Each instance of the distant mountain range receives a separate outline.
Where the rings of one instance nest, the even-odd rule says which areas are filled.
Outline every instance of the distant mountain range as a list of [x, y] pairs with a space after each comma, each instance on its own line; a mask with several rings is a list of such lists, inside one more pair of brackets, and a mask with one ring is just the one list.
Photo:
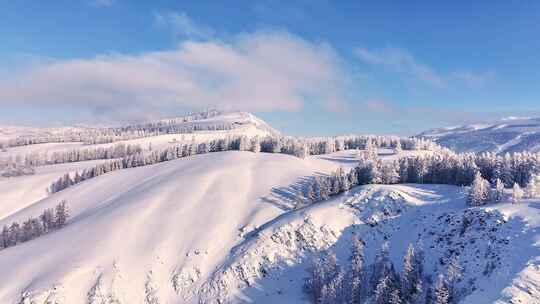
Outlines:
[[446, 147], [459, 152], [492, 152], [496, 153], [517, 152], [525, 151], [536, 152], [540, 152], [540, 118], [522, 118], [511, 117], [488, 123], [482, 123], [432, 129], [418, 134], [417, 137], [428, 138], [433, 140]]

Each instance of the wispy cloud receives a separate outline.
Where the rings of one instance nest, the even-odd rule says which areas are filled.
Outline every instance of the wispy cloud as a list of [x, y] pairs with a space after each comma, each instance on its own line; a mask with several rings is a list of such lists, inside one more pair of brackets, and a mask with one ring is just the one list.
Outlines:
[[196, 108], [212, 107], [241, 109], [251, 111], [298, 111], [308, 103], [335, 109], [342, 105], [346, 76], [339, 67], [337, 55], [328, 45], [311, 42], [285, 32], [257, 32], [238, 36], [230, 40], [185, 41], [173, 50], [147, 53], [135, 56], [118, 54], [105, 55], [90, 59], [64, 60], [35, 65], [22, 71], [8, 80], [0, 80], [0, 103], [11, 105], [32, 105], [43, 107], [70, 108], [82, 113], [93, 113], [97, 115], [107, 115], [109, 119], [148, 118], [149, 114], [164, 114], [163, 109], [177, 106]]
[[177, 36], [182, 38], [199, 39], [206, 39], [212, 37], [214, 34], [214, 30], [210, 27], [199, 24], [194, 21], [184, 12], [167, 11], [169, 12], [162, 12], [154, 14], [154, 20], [156, 24], [161, 27], [165, 27], [169, 29]]
[[478, 87], [486, 84], [494, 79], [495, 73], [490, 72], [457, 71], [447, 74], [438, 71], [433, 67], [418, 60], [410, 53], [404, 49], [388, 47], [383, 49], [371, 50], [364, 48], [358, 48], [354, 49], [354, 54], [362, 61], [368, 64], [385, 66], [395, 71], [414, 78], [437, 88], [444, 88], [457, 82], [463, 83], [471, 87]]
[[353, 51], [359, 59], [369, 64], [378, 65], [383, 65], [394, 69], [399, 72], [411, 75], [414, 77], [437, 87], [445, 87], [446, 83], [445, 79], [429, 66], [419, 62], [409, 53], [404, 50], [396, 48], [386, 48], [378, 50], [370, 50], [363, 48], [357, 48]]
[[98, 7], [107, 7], [112, 5], [117, 1], [115, 0], [91, 0], [91, 4]]
[[451, 76], [455, 79], [462, 82], [470, 87], [481, 87], [494, 80], [496, 76], [493, 71], [478, 73], [467, 71], [457, 71], [453, 72]]

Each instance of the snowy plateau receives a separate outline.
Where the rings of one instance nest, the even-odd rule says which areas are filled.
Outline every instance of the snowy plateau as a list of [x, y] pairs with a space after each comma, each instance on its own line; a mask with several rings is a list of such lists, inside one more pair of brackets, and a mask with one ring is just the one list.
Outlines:
[[[249, 112], [210, 112], [128, 127], [95, 128], [83, 127], [49, 129], [0, 127], [0, 229], [5, 228], [0, 239], [0, 304], [35, 304], [312, 303], [540, 303], [540, 200], [534, 196], [521, 196], [509, 185], [502, 189], [496, 202], [478, 203], [473, 196], [477, 178], [468, 185], [426, 181], [430, 173], [422, 172], [422, 179], [403, 180], [404, 168], [414, 168], [412, 160], [432, 159], [453, 153], [435, 144], [410, 145], [410, 139], [379, 137], [294, 138], [285, 136]], [[540, 120], [536, 119], [505, 120], [495, 124], [439, 129], [420, 134], [458, 152], [538, 152], [540, 148]], [[362, 184], [359, 163], [379, 166], [382, 171], [376, 182]], [[60, 202], [67, 204], [68, 221], [57, 224]], [[46, 220], [46, 210], [52, 210], [54, 219]], [[355, 272], [363, 275], [354, 286]], [[416, 253], [412, 268], [410, 259], [412, 250]]]

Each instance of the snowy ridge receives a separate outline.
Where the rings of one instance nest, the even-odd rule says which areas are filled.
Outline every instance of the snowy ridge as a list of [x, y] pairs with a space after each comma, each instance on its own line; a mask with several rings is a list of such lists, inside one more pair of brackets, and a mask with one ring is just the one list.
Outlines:
[[441, 128], [429, 130], [416, 135], [419, 137], [432, 139], [441, 145], [459, 152], [492, 152], [499, 153], [529, 151], [530, 152], [540, 152], [540, 118], [520, 118], [514, 117], [500, 120], [492, 123], [467, 125], [448, 128]]
[[24, 146], [37, 144], [53, 146], [60, 145], [106, 144], [111, 142], [144, 140], [148, 141], [160, 136], [168, 136], [168, 140], [184, 137], [195, 137], [202, 135], [214, 134], [222, 137], [228, 135], [244, 135], [249, 137], [258, 136], [275, 136], [280, 135], [279, 131], [275, 130], [264, 121], [250, 113], [244, 112], [221, 112], [212, 110], [184, 116], [119, 127], [71, 127], [49, 128], [0, 127], [0, 153], [7, 148], [23, 150], [29, 153], [42, 148], [26, 147]]

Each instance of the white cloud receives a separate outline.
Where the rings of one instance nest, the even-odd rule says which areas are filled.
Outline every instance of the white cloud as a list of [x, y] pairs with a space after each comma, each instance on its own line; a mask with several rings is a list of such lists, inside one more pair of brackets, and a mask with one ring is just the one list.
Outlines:
[[333, 110], [342, 106], [346, 76], [339, 68], [337, 56], [328, 45], [313, 43], [287, 33], [260, 32], [237, 37], [228, 42], [216, 41], [186, 41], [173, 50], [147, 53], [135, 56], [118, 54], [101, 56], [91, 59], [80, 59], [41, 64], [26, 69], [8, 80], [0, 80], [0, 102], [12, 105], [22, 104], [62, 108], [67, 107], [86, 113], [98, 113], [118, 118], [147, 118], [149, 113], [162, 114], [164, 108], [179, 107], [202, 108], [207, 107], [230, 108], [252, 111], [298, 111], [307, 103], [317, 103]]
[[155, 13], [154, 16], [155, 23], [159, 26], [167, 27], [171, 29], [176, 36], [187, 38], [194, 38], [198, 39], [201, 38], [203, 39], [212, 37], [214, 33], [213, 29], [209, 27], [198, 24], [191, 19], [185, 12], [163, 12], [159, 13]]

